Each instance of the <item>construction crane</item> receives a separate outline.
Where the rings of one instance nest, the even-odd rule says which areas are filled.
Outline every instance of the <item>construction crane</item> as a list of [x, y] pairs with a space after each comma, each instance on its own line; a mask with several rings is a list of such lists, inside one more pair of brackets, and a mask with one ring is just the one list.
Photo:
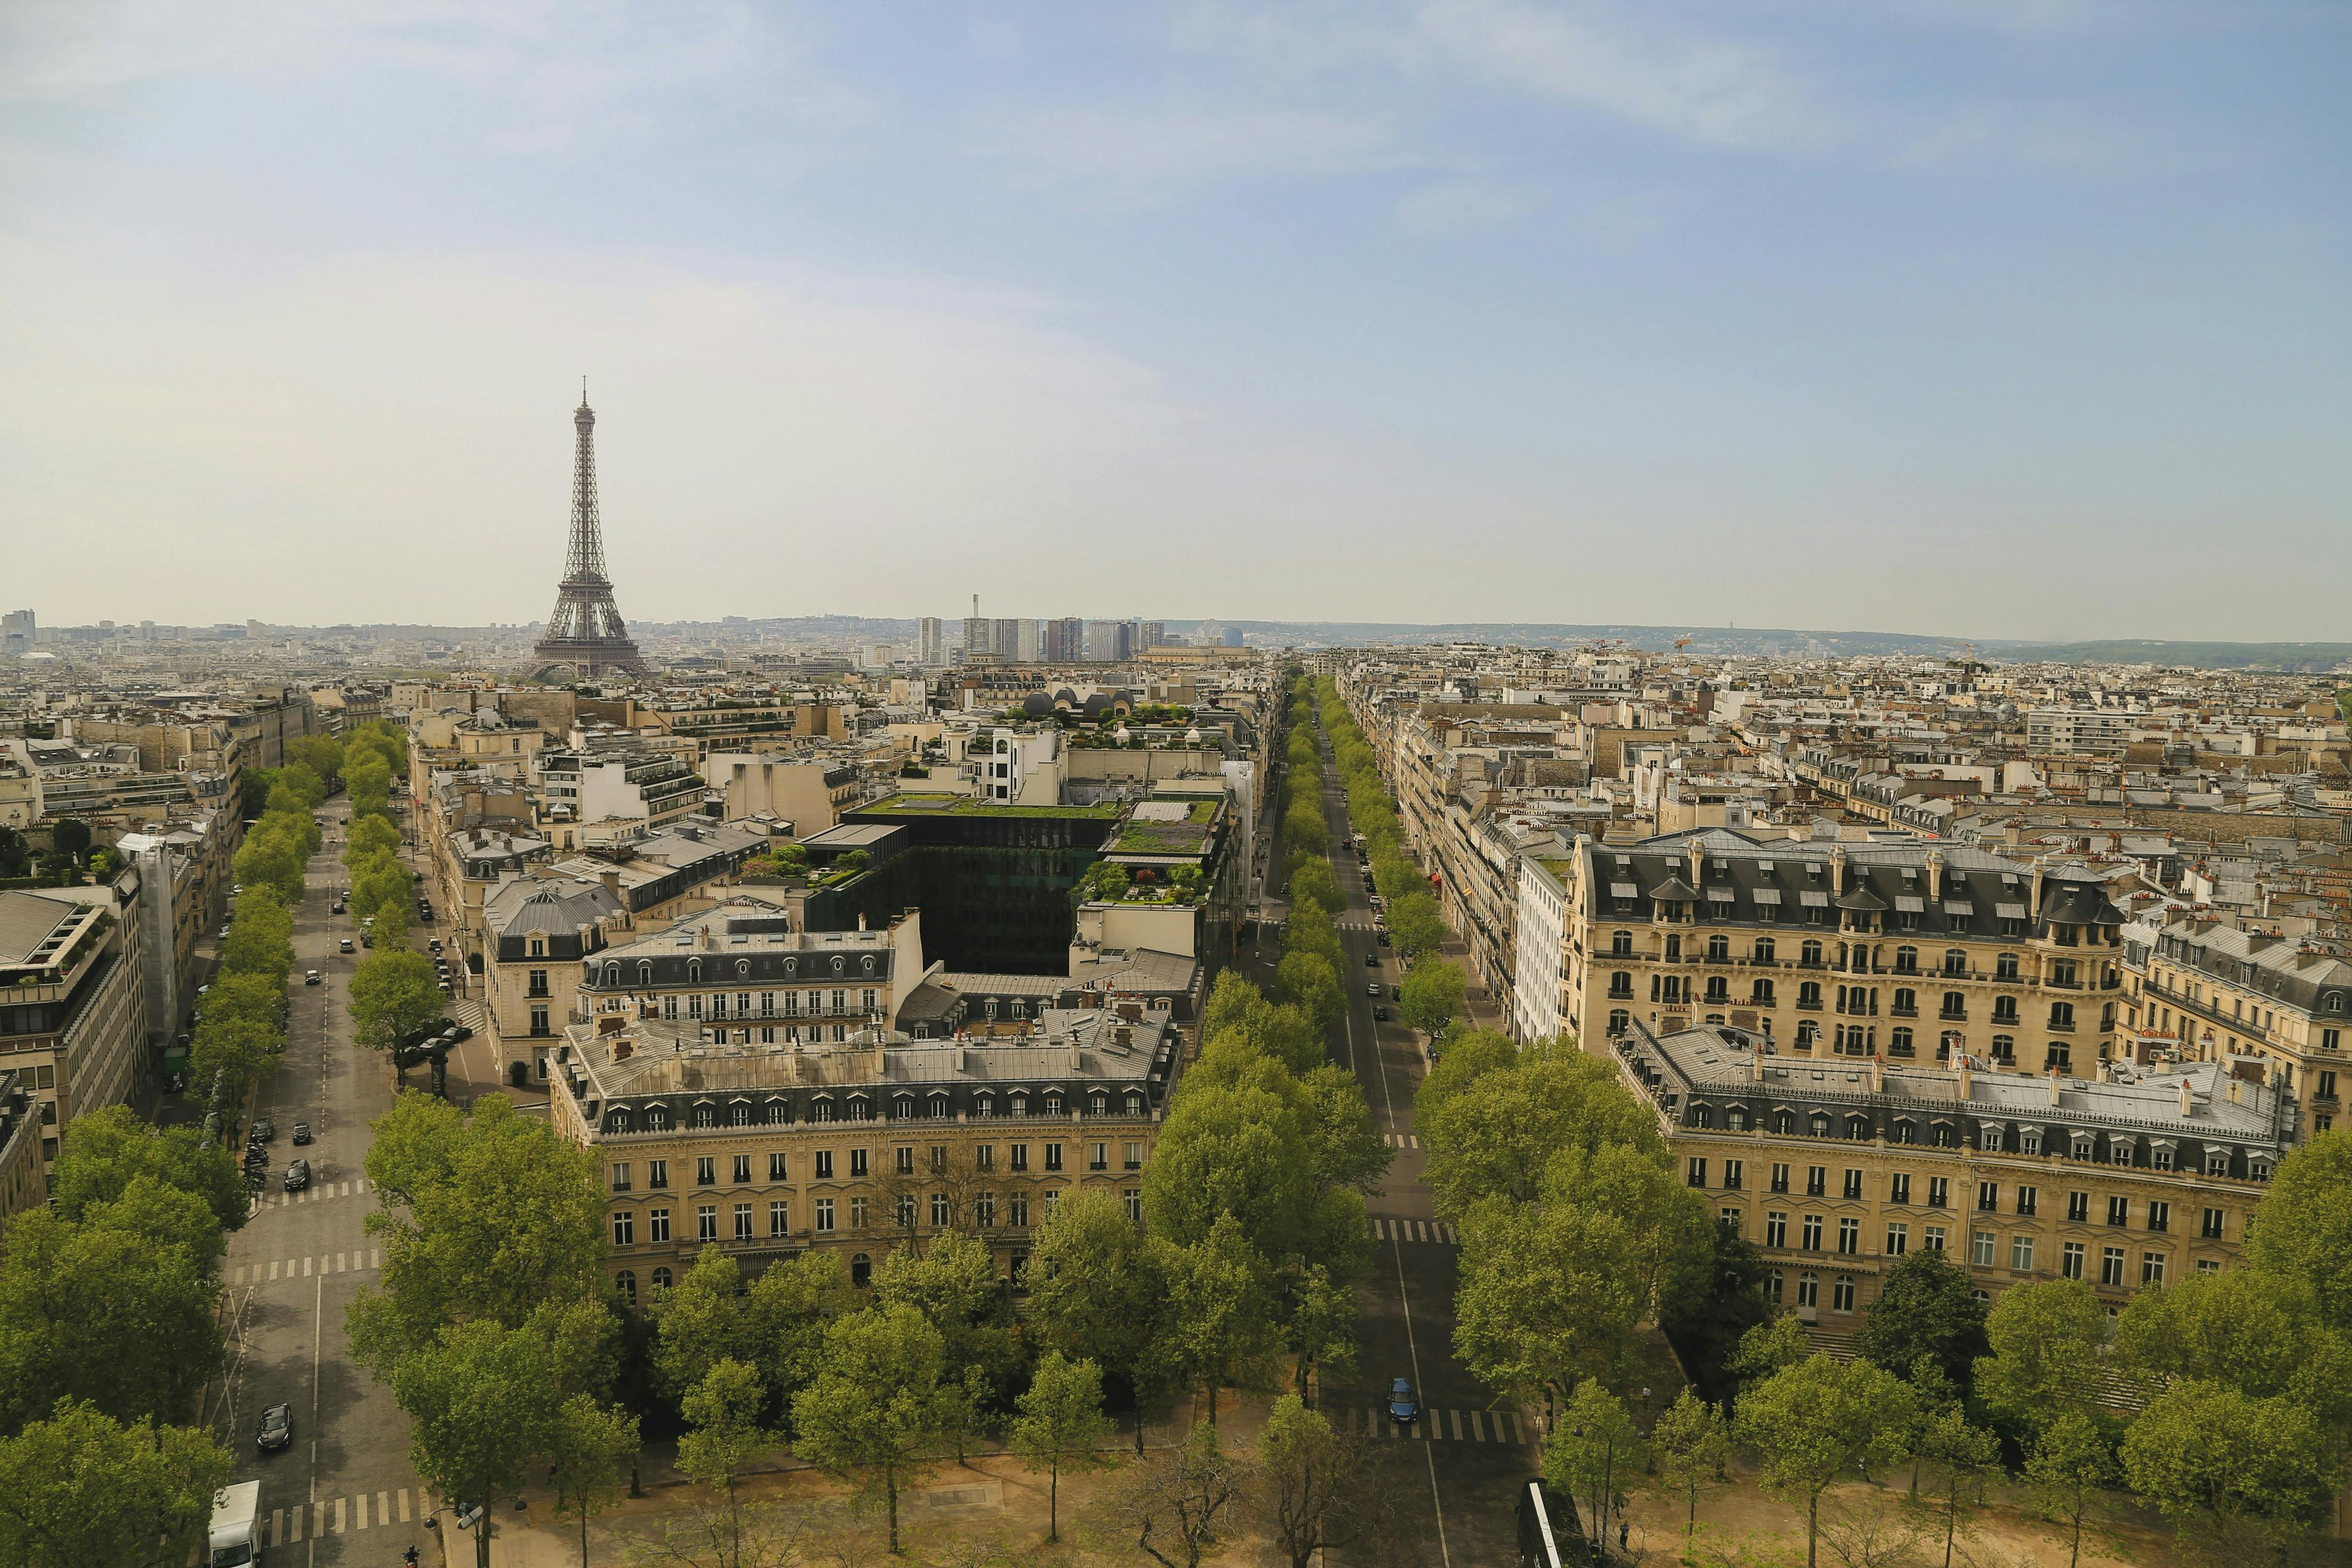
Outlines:
[[1674, 646], [1678, 654], [1693, 644], [1694, 637], [1686, 635], [1674, 639]]

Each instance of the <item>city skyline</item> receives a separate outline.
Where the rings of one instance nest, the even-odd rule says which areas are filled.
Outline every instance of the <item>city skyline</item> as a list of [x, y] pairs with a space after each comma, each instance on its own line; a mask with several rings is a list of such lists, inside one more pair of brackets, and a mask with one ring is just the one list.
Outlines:
[[2295, 6], [1898, 4], [1732, 22], [1696, 10], [1463, 3], [1413, 7], [1139, 8], [1060, 27], [1023, 8], [910, 38], [878, 16], [716, 9], [570, 16], [518, 5], [421, 20], [258, 5], [200, 24], [125, 5], [19, 7], [5, 25], [0, 320], [20, 372], [0, 395], [11, 554], [57, 622], [110, 615], [127, 597], [183, 620], [525, 621], [562, 562], [563, 414], [585, 370], [604, 419], [607, 547], [634, 617], [693, 616], [723, 577], [741, 615], [812, 614], [847, 596], [908, 616], [1013, 598], [1043, 559], [1148, 557], [1155, 603], [1209, 602], [1232, 618], [1764, 622], [2030, 638], [2325, 637], [2337, 619], [2321, 557], [2352, 498], [2335, 434], [2346, 421], [2342, 116], [2321, 88], [2344, 18]]

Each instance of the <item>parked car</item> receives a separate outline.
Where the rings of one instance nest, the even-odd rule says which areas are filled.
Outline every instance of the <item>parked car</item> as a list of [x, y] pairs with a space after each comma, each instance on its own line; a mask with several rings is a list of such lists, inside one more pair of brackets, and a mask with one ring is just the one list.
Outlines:
[[321, 978], [320, 972], [315, 969], [310, 969], [305, 972], [305, 984], [314, 986], [321, 984]]
[[1409, 1378], [1398, 1377], [1391, 1381], [1388, 1408], [1391, 1418], [1401, 1424], [1412, 1424], [1420, 1418], [1421, 1407]]
[[355, 951], [353, 940], [348, 937], [340, 940], [339, 950], [341, 953], [351, 953]]
[[428, 944], [428, 950], [435, 954], [439, 954], [445, 950], [441, 939], [432, 939]]
[[446, 999], [454, 997], [454, 990], [449, 982], [445, 979], [440, 982], [438, 988]]
[[231, 927], [225, 923], [219, 930], [218, 936], [219, 940], [226, 940], [230, 934]]
[[293, 1436], [290, 1404], [280, 1403], [266, 1408], [262, 1414], [257, 1437], [257, 1448], [263, 1452], [272, 1452], [290, 1447]]
[[474, 1033], [469, 1026], [459, 1024], [452, 1026], [446, 1032], [453, 1043], [461, 1043], [471, 1038]]
[[298, 1121], [292, 1129], [291, 1142], [298, 1146], [312, 1143], [312, 1133], [307, 1122]]
[[310, 1184], [310, 1168], [307, 1160], [296, 1160], [287, 1168], [283, 1179], [284, 1190], [289, 1193], [303, 1190]]
[[251, 1137], [257, 1142], [266, 1142], [274, 1138], [276, 1131], [272, 1121], [266, 1117], [256, 1119], [250, 1130]]

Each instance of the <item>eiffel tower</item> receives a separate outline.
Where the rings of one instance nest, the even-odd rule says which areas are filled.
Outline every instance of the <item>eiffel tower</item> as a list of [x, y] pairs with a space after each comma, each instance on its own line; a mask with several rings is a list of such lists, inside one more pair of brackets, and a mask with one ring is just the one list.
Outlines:
[[603, 556], [593, 439], [594, 416], [587, 402], [584, 377], [583, 402], [572, 416], [576, 433], [572, 518], [566, 567], [559, 586], [559, 597], [545, 634], [534, 647], [537, 672], [544, 675], [566, 667], [582, 679], [607, 671], [644, 672], [646, 666], [616, 607]]

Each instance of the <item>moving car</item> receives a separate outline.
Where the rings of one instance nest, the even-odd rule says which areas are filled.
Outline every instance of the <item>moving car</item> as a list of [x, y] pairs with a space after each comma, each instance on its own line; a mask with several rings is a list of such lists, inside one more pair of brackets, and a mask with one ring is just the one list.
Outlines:
[[1373, 1010], [1373, 1015], [1375, 1021], [1389, 1021], [1390, 1014], [1388, 1007], [1384, 1005], [1376, 1005]]
[[321, 984], [320, 972], [315, 969], [306, 970], [304, 984], [315, 986]]
[[1383, 988], [1378, 981], [1371, 981], [1367, 983], [1367, 995], [1378, 999], [1383, 994]]
[[1402, 1424], [1411, 1424], [1417, 1421], [1421, 1413], [1421, 1407], [1409, 1379], [1398, 1376], [1391, 1383], [1387, 1410], [1391, 1419]]
[[340, 940], [339, 951], [343, 953], [351, 953], [354, 952], [354, 944], [352, 939], [347, 937]]
[[291, 1405], [281, 1403], [266, 1408], [262, 1414], [257, 1437], [257, 1446], [261, 1452], [272, 1452], [290, 1447], [292, 1439]]
[[1368, 952], [1365, 956], [1365, 963], [1368, 967], [1379, 968], [1381, 961], [1377, 952]]
[[307, 1160], [296, 1160], [287, 1169], [283, 1178], [284, 1190], [289, 1193], [306, 1189], [310, 1180], [310, 1169]]
[[312, 1133], [307, 1122], [298, 1121], [292, 1129], [291, 1142], [298, 1146], [310, 1144], [312, 1141]]

